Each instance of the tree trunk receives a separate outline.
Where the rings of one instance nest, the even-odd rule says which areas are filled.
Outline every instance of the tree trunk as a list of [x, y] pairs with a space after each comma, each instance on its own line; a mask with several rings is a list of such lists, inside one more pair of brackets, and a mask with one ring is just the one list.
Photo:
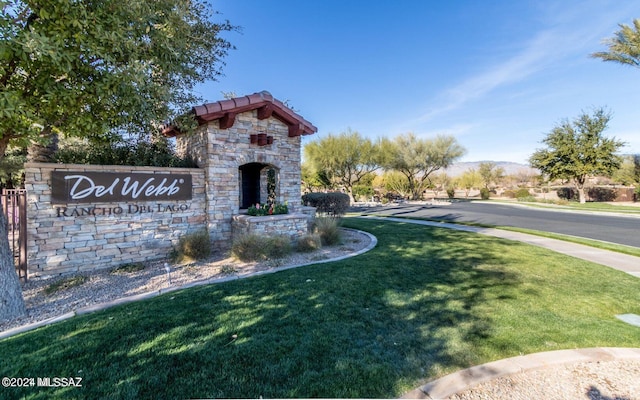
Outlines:
[[577, 188], [579, 196], [579, 200], [580, 204], [585, 204], [586, 202], [585, 191], [584, 187], [579, 187]]
[[49, 139], [46, 145], [37, 142], [32, 144], [28, 147], [27, 158], [27, 162], [52, 162], [54, 156], [58, 149], [58, 143], [59, 139], [57, 134], [53, 133], [48, 133]]
[[7, 223], [3, 208], [0, 205], [0, 321], [12, 319], [23, 315], [27, 312], [22, 295], [22, 291], [18, 276], [15, 271], [14, 259], [9, 244], [7, 229]]

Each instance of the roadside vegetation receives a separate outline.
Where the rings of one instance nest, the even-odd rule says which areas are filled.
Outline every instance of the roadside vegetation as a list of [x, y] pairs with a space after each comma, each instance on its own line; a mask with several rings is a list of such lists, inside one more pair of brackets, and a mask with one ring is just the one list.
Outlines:
[[634, 347], [640, 339], [640, 330], [615, 318], [616, 314], [640, 313], [640, 280], [628, 274], [529, 245], [469, 233], [407, 224], [345, 218], [345, 226], [369, 231], [378, 238], [377, 248], [355, 258], [214, 285], [189, 289], [79, 317], [0, 341], [1, 376], [82, 376], [82, 388], [4, 388], [8, 397], [28, 399], [82, 397], [90, 398], [299, 397], [396, 397], [434, 378], [483, 362], [542, 351], [601, 346]]

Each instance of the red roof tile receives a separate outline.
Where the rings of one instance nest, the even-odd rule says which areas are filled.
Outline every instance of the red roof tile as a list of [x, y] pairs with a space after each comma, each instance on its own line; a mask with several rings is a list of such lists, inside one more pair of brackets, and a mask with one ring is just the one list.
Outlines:
[[[218, 120], [224, 117], [228, 121], [233, 121], [236, 114], [263, 108], [264, 112], [259, 114], [260, 118], [272, 116], [286, 124], [289, 128], [289, 136], [309, 135], [317, 132], [317, 128], [308, 121], [276, 99], [267, 91], [260, 92], [241, 97], [223, 100], [194, 107], [192, 111], [196, 117], [200, 125], [204, 124], [210, 121]], [[176, 127], [171, 126], [163, 131], [164, 135], [172, 137], [180, 134]]]

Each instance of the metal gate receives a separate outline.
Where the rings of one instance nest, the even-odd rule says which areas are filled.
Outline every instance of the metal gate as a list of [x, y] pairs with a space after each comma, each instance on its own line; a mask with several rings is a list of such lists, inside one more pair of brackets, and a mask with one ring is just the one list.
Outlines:
[[4, 189], [0, 197], [1, 204], [7, 220], [8, 236], [10, 248], [12, 251], [17, 272], [20, 279], [26, 282], [27, 278], [27, 234], [26, 189]]

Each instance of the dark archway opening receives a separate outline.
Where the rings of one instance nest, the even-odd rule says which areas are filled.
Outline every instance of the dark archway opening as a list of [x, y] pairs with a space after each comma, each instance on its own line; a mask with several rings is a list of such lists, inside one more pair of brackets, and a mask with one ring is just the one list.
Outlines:
[[261, 171], [266, 165], [259, 163], [250, 163], [240, 166], [241, 179], [240, 206], [241, 209], [246, 209], [253, 205], [260, 202], [260, 185]]

